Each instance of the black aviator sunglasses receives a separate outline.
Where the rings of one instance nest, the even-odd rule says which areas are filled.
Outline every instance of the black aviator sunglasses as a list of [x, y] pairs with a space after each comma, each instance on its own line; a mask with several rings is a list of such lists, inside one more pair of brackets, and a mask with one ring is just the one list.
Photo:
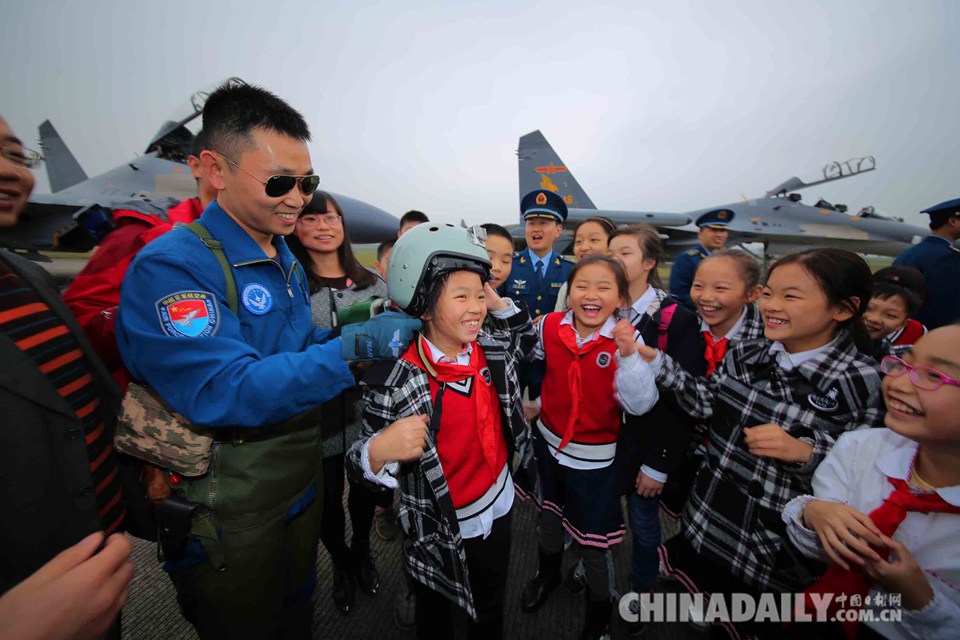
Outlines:
[[265, 181], [261, 180], [256, 176], [248, 171], [242, 168], [239, 164], [217, 151], [217, 154], [229, 163], [255, 179], [265, 186], [265, 191], [267, 196], [276, 198], [284, 196], [292, 190], [299, 183], [300, 189], [304, 196], [310, 196], [318, 187], [320, 182], [320, 178], [317, 174], [300, 176], [286, 175], [276, 175], [272, 176]]

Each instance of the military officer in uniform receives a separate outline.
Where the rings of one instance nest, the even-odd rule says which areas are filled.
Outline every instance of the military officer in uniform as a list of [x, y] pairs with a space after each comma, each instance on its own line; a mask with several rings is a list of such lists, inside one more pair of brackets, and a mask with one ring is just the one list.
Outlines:
[[[561, 196], [549, 190], [536, 190], [525, 195], [520, 202], [521, 215], [525, 223], [526, 250], [515, 253], [509, 278], [499, 289], [499, 293], [525, 305], [532, 319], [545, 315], [555, 309], [559, 290], [566, 281], [573, 266], [572, 262], [553, 250], [553, 244], [559, 237], [568, 214], [566, 204]], [[520, 369], [521, 388], [530, 387], [530, 398], [539, 397], [539, 388], [543, 376], [542, 363], [524, 363]]]
[[698, 236], [698, 244], [691, 249], [680, 254], [675, 260], [671, 271], [669, 283], [669, 292], [683, 305], [692, 310], [696, 310], [690, 298], [690, 290], [698, 264], [704, 258], [714, 252], [723, 248], [729, 236], [728, 226], [734, 217], [734, 212], [728, 209], [717, 209], [703, 214], [696, 220], [696, 224], [699, 229]]
[[955, 244], [960, 237], [960, 198], [940, 203], [923, 211], [930, 216], [930, 228], [932, 233], [917, 244], [903, 251], [894, 261], [893, 265], [904, 265], [917, 268], [925, 277], [928, 294], [925, 303], [916, 318], [930, 330], [960, 320], [960, 251]]

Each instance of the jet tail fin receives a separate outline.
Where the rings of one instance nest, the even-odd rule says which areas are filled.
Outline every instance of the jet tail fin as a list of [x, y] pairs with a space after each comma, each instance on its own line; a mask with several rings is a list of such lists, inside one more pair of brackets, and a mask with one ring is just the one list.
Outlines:
[[87, 176], [50, 121], [46, 119], [39, 127], [40, 140], [46, 165], [51, 191], [55, 193], [74, 185], [87, 180]]
[[541, 133], [538, 129], [519, 138], [518, 157], [520, 199], [531, 191], [538, 189], [548, 189], [557, 193], [563, 197], [568, 207], [584, 209], [595, 209], [596, 207], [569, 170]]

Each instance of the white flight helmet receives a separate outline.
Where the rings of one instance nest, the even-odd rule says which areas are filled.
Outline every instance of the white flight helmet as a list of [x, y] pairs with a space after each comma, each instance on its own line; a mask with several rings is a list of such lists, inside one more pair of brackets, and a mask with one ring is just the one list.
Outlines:
[[397, 306], [410, 315], [419, 316], [424, 312], [429, 293], [443, 275], [455, 271], [468, 270], [479, 274], [484, 283], [488, 280], [492, 264], [485, 249], [486, 231], [480, 227], [462, 228], [451, 225], [428, 222], [415, 226], [402, 235], [395, 243], [389, 259], [387, 282], [390, 298]]

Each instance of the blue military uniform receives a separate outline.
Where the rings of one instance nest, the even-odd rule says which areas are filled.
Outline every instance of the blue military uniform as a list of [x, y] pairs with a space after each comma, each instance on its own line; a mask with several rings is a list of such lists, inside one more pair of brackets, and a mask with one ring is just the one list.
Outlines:
[[567, 280], [574, 263], [553, 251], [545, 257], [546, 261], [543, 278], [538, 282], [535, 263], [537, 257], [526, 249], [514, 255], [510, 276], [500, 288], [500, 293], [526, 305], [529, 313], [533, 318], [552, 312], [555, 308], [559, 290]]
[[[702, 244], [698, 243], [693, 248], [682, 253], [675, 259], [671, 271], [669, 282], [669, 292], [684, 306], [695, 311], [695, 307], [690, 297], [690, 289], [698, 266], [701, 260], [710, 255], [710, 251], [705, 248]], [[728, 209], [719, 209], [702, 214], [695, 223], [698, 228], [710, 227], [715, 228], [727, 228], [734, 217], [734, 212]]]
[[[893, 264], [914, 267], [922, 273], [926, 281], [927, 297], [923, 307], [915, 317], [930, 330], [960, 320], [960, 250], [947, 238], [935, 234], [926, 237], [919, 243], [907, 249], [898, 255]], [[932, 218], [938, 215], [960, 216], [960, 198], [941, 203], [922, 212], [930, 214]]]
[[[533, 319], [554, 311], [560, 289], [566, 282], [574, 263], [553, 251], [542, 257], [536, 256], [529, 248], [514, 254], [510, 275], [506, 282], [498, 288], [498, 293], [524, 305]], [[525, 195], [521, 200], [520, 208], [523, 221], [533, 218], [546, 218], [562, 224], [567, 219], [567, 207], [561, 196], [549, 190], [536, 190]], [[527, 362], [521, 364], [519, 375], [522, 388], [530, 387], [530, 398], [538, 397], [544, 371], [542, 362]], [[542, 262], [542, 278], [537, 275], [537, 262]]]
[[353, 375], [341, 355], [340, 339], [328, 340], [330, 332], [312, 327], [306, 277], [281, 237], [273, 237], [276, 259], [269, 259], [257, 243], [214, 201], [206, 209], [199, 221], [221, 243], [236, 282], [237, 314], [227, 304], [225, 275], [215, 255], [189, 229], [175, 229], [148, 244], [133, 261], [124, 280], [116, 326], [119, 350], [134, 379], [147, 381], [171, 407], [195, 424], [218, 428], [209, 470], [202, 476], [184, 478], [176, 490], [186, 501], [205, 506], [191, 521], [183, 557], [168, 557], [165, 567], [177, 589], [184, 615], [197, 626], [201, 637], [259, 638], [309, 635], [320, 517], [321, 440], [316, 421], [293, 418], [353, 386]]

